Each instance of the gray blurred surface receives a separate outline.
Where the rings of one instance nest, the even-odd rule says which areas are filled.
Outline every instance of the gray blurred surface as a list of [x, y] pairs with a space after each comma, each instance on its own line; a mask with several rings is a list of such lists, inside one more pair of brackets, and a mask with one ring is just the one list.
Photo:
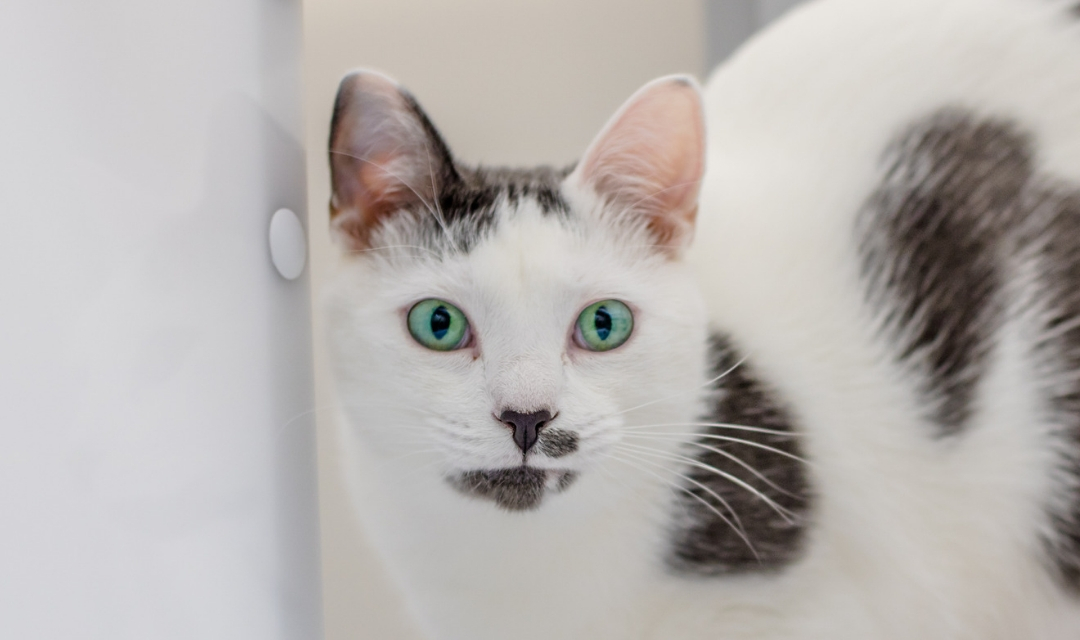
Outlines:
[[705, 43], [705, 68], [710, 71], [732, 53], [751, 35], [805, 0], [703, 0]]

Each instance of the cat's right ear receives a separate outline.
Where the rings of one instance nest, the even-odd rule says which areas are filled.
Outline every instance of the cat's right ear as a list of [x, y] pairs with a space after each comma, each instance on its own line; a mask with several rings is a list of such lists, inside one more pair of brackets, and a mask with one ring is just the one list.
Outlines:
[[341, 81], [335, 102], [329, 144], [332, 190], [330, 205], [331, 226], [336, 240], [349, 250], [361, 250], [369, 247], [373, 231], [395, 212], [433, 207], [434, 199], [445, 183], [456, 176], [449, 152], [431, 123], [413, 98], [388, 77], [372, 71], [358, 71], [348, 75]]

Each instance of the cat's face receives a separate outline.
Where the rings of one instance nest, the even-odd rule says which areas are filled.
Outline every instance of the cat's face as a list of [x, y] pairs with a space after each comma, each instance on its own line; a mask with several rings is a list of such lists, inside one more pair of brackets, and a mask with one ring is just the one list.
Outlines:
[[649, 84], [620, 111], [574, 170], [476, 170], [456, 164], [414, 101], [383, 76], [363, 72], [346, 78], [339, 93], [330, 145], [334, 180], [333, 221], [343, 252], [341, 269], [330, 293], [331, 344], [342, 405], [353, 429], [388, 460], [414, 454], [428, 463], [429, 472], [465, 494], [488, 499], [507, 509], [535, 508], [546, 494], [569, 490], [579, 475], [592, 472], [617, 447], [624, 429], [661, 419], [671, 399], [691, 407], [702, 375], [705, 328], [703, 306], [680, 254], [690, 235], [702, 165], [702, 125], [696, 87], [679, 78]]

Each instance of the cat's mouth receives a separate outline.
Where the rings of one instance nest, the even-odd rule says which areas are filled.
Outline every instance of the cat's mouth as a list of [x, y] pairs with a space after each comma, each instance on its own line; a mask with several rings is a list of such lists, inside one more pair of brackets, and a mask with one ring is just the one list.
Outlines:
[[490, 470], [475, 470], [460, 473], [446, 478], [454, 488], [466, 495], [493, 501], [501, 508], [512, 511], [525, 511], [537, 508], [548, 492], [557, 493], [564, 491], [576, 480], [577, 474], [570, 470], [544, 469], [523, 465], [522, 466]]

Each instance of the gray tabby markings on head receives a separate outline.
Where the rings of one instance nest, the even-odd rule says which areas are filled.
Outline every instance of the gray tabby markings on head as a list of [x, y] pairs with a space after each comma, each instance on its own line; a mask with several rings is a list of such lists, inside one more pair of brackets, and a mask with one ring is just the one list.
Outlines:
[[[899, 136], [888, 152], [886, 177], [860, 214], [858, 233], [868, 303], [883, 316], [883, 329], [896, 345], [897, 363], [921, 373], [920, 390], [939, 436], [960, 437], [969, 426], [977, 386], [986, 374], [1000, 327], [1018, 313], [1042, 335], [1031, 348], [1041, 375], [1035, 379], [1051, 418], [1058, 423], [1067, 446], [1058, 465], [1072, 483], [1064, 489], [1071, 497], [1062, 504], [1046, 505], [1053, 531], [1045, 540], [1053, 568], [1062, 581], [1080, 593], [1080, 378], [1080, 366], [1080, 189], [1035, 173], [1035, 146], [1032, 138], [1011, 121], [978, 118], [960, 109], [945, 109], [923, 119]], [[1034, 274], [1035, 282], [1008, 286], [1020, 264]], [[1033, 422], [1047, 416], [1032, 416]]]
[[498, 207], [505, 207], [510, 211], [530, 199], [543, 213], [567, 217], [570, 209], [560, 191], [560, 183], [570, 171], [570, 167], [559, 169], [544, 166], [528, 169], [469, 167], [455, 162], [455, 173], [458, 179], [444, 185], [438, 196], [438, 203], [450, 232], [451, 238], [446, 236], [433, 215], [422, 215], [414, 217], [420, 226], [416, 234], [426, 246], [441, 252], [453, 251], [456, 247], [467, 253], [485, 234], [495, 230], [499, 222]]

